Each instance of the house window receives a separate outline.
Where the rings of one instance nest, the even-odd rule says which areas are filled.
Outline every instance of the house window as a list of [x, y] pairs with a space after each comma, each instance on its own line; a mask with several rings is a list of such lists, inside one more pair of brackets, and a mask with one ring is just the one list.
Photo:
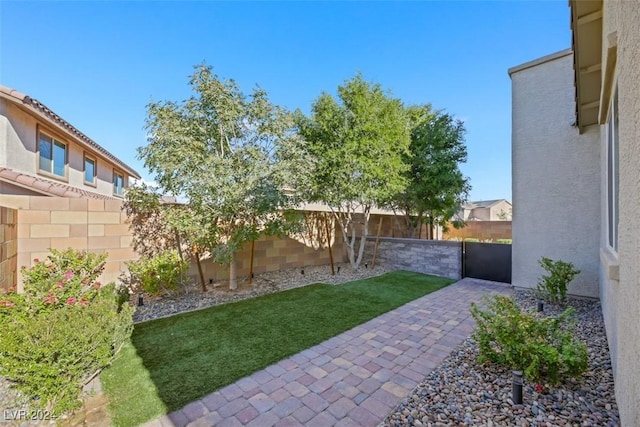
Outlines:
[[67, 147], [64, 143], [44, 133], [39, 132], [39, 142], [38, 146], [39, 154], [39, 171], [55, 175], [61, 177], [66, 177]]
[[607, 128], [607, 226], [607, 230], [608, 244], [614, 251], [618, 251], [619, 200], [619, 153], [618, 98], [618, 92], [616, 87], [612, 100]]
[[123, 195], [124, 183], [124, 179], [123, 175], [115, 171], [114, 170], [113, 177], [113, 191], [114, 195], [121, 196]]
[[89, 157], [85, 154], [84, 159], [84, 180], [85, 184], [94, 185], [96, 184], [96, 159]]

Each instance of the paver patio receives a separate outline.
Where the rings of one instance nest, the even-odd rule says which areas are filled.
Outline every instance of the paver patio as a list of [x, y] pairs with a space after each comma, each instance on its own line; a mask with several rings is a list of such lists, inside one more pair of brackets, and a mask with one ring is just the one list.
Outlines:
[[335, 426], [355, 426], [362, 427], [378, 425], [409, 392], [458, 345], [473, 331], [474, 322], [469, 313], [470, 302], [479, 302], [483, 295], [494, 293], [510, 294], [511, 289], [508, 285], [467, 278], [443, 289], [420, 298], [253, 374], [187, 405], [181, 409], [147, 423], [147, 427], [200, 426]]

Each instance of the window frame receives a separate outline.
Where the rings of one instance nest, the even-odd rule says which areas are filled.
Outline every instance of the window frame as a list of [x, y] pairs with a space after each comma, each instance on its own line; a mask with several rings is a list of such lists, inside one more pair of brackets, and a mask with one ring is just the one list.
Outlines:
[[[114, 168], [113, 171], [112, 179], [113, 189], [113, 195], [116, 197], [124, 197], [125, 182], [125, 178], [124, 173], [119, 170]], [[120, 195], [116, 190], [116, 177], [121, 177], [122, 180], [121, 193]]]
[[618, 97], [618, 88], [616, 83], [614, 87], [610, 105], [607, 124], [606, 141], [606, 182], [605, 189], [607, 201], [606, 208], [606, 244], [608, 249], [617, 255], [619, 248], [619, 141], [619, 120]]
[[[68, 169], [69, 161], [69, 149], [70, 151], [69, 143], [55, 133], [41, 127], [42, 126], [37, 125], [36, 130], [36, 169], [38, 174], [61, 181], [68, 182], [68, 177], [69, 173]], [[51, 163], [51, 170], [46, 170], [41, 167], [41, 138], [42, 134], [51, 139], [51, 157], [49, 160]], [[56, 168], [54, 149], [56, 145], [64, 147], [64, 163], [63, 167], [64, 175], [55, 174], [55, 166]]]
[[[84, 184], [89, 186], [96, 187], [97, 185], [97, 168], [98, 163], [96, 157], [84, 152], [83, 157], [83, 180]], [[86, 181], [87, 174], [86, 176], [87, 170], [86, 168], [87, 164], [87, 160], [93, 162], [93, 181]]]

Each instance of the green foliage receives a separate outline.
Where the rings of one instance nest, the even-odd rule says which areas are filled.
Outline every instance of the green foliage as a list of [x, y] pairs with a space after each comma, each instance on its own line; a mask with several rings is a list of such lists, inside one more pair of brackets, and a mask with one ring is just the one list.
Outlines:
[[222, 79], [213, 73], [211, 67], [201, 65], [196, 68], [189, 82], [194, 94], [183, 103], [155, 102], [148, 104], [146, 126], [149, 144], [137, 150], [146, 167], [155, 175], [159, 193], [186, 198], [186, 206], [182, 209], [165, 210], [167, 220], [188, 242], [201, 251], [208, 249], [218, 263], [231, 263], [234, 254], [245, 242], [256, 238], [262, 232], [282, 229], [277, 226], [286, 223], [282, 213], [300, 201], [296, 195], [284, 191], [302, 182], [313, 167], [305, 153], [302, 140], [295, 131], [293, 115], [284, 109], [270, 103], [264, 90], [256, 87], [248, 97], [241, 91], [235, 81]]
[[[380, 85], [365, 81], [360, 74], [338, 87], [338, 100], [324, 92], [313, 102], [311, 117], [305, 117], [298, 111], [297, 120], [301, 135], [306, 139], [308, 152], [314, 160], [316, 168], [312, 170], [306, 192], [310, 200], [323, 202], [329, 205], [342, 231], [344, 240], [347, 244], [349, 260], [354, 268], [358, 268], [363, 254], [371, 207], [385, 205], [396, 194], [404, 190], [407, 184], [405, 173], [408, 167], [403, 160], [403, 156], [409, 155], [409, 137], [406, 114], [401, 101], [387, 95]], [[356, 257], [356, 223], [354, 218], [355, 212], [364, 212], [362, 238]]]
[[132, 276], [133, 283], [138, 285], [142, 290], [153, 295], [168, 294], [175, 290], [180, 282], [182, 276], [188, 267], [188, 263], [181, 259], [177, 250], [166, 250], [151, 257], [143, 257], [136, 261], [127, 262], [127, 265]]
[[153, 187], [141, 183], [130, 185], [126, 190], [123, 207], [129, 219], [133, 240], [133, 248], [139, 255], [150, 257], [165, 250], [178, 247], [176, 228], [171, 226], [169, 210], [176, 208], [172, 205], [161, 203], [161, 197]]
[[512, 239], [498, 239], [497, 238], [496, 243], [505, 244], [512, 244]]
[[0, 297], [0, 375], [14, 381], [17, 387], [28, 396], [36, 399], [34, 404], [53, 412], [58, 416], [80, 405], [79, 395], [84, 382], [93, 374], [107, 365], [130, 335], [132, 330], [132, 307], [118, 302], [114, 284], [102, 285], [96, 279], [102, 272], [106, 256], [69, 249], [64, 251], [53, 250], [46, 260], [37, 263], [30, 269], [23, 269], [25, 294], [17, 294], [14, 289]]
[[555, 261], [546, 257], [542, 257], [539, 261], [540, 266], [549, 274], [541, 277], [536, 289], [537, 295], [541, 298], [553, 303], [565, 303], [566, 295], [568, 285], [580, 271], [574, 268], [573, 264], [559, 260]]
[[426, 223], [432, 226], [441, 225], [445, 232], [450, 222], [456, 229], [465, 226], [463, 221], [452, 219], [458, 211], [460, 206], [466, 202], [470, 188], [469, 179], [463, 175], [459, 168], [459, 164], [466, 162], [467, 154], [464, 137], [466, 132], [463, 122], [441, 111], [433, 111], [430, 105], [411, 106], [407, 109], [410, 131], [410, 151], [405, 155], [403, 160], [410, 168], [404, 173], [409, 185], [394, 196], [390, 204], [393, 209], [401, 211], [404, 215], [409, 237], [416, 237], [422, 225]]
[[472, 304], [471, 313], [477, 325], [474, 337], [479, 346], [479, 358], [480, 362], [489, 361], [507, 365], [511, 368], [521, 370], [529, 380], [539, 382], [543, 377], [553, 383], [557, 383], [566, 377], [577, 377], [588, 368], [588, 356], [585, 344], [573, 338], [572, 330], [574, 325], [573, 317], [575, 310], [570, 307], [557, 317], [538, 317], [532, 313], [522, 311], [513, 298], [498, 295], [492, 300], [486, 299], [488, 309], [482, 310], [476, 304]]

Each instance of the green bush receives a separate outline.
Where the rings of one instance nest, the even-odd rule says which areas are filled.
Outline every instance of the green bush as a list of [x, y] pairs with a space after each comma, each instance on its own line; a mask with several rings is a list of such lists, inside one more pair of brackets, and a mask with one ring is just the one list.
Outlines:
[[548, 275], [542, 275], [537, 285], [536, 292], [538, 297], [552, 303], [564, 303], [566, 299], [567, 286], [580, 271], [574, 268], [573, 264], [561, 261], [562, 260], [555, 261], [546, 257], [542, 257], [539, 261], [540, 266], [547, 271]]
[[587, 369], [588, 363], [587, 349], [585, 344], [573, 338], [572, 332], [574, 324], [573, 315], [576, 311], [570, 307], [557, 317], [539, 317], [529, 312], [522, 311], [513, 298], [498, 295], [492, 300], [486, 299], [487, 309], [482, 311], [476, 304], [472, 304], [471, 313], [477, 325], [474, 337], [479, 346], [479, 362], [489, 361], [507, 365], [513, 369], [522, 370], [528, 379], [536, 382], [543, 378], [552, 383], [557, 383], [565, 377], [577, 377]]
[[33, 405], [50, 411], [58, 416], [81, 405], [79, 398], [84, 383], [97, 372], [108, 364], [131, 334], [133, 307], [117, 303], [114, 284], [102, 285], [96, 280], [103, 270], [106, 256], [69, 249], [64, 251], [53, 250], [44, 262], [37, 261], [31, 269], [23, 269], [25, 294], [17, 294], [14, 288], [0, 297], [0, 374], [14, 382], [17, 388], [34, 400]]
[[152, 257], [144, 257], [136, 261], [128, 262], [127, 265], [132, 277], [132, 283], [140, 286], [141, 289], [148, 293], [155, 295], [159, 295], [163, 293], [168, 294], [176, 289], [181, 279], [181, 276], [186, 270], [189, 264], [181, 259], [177, 250], [166, 250]]

